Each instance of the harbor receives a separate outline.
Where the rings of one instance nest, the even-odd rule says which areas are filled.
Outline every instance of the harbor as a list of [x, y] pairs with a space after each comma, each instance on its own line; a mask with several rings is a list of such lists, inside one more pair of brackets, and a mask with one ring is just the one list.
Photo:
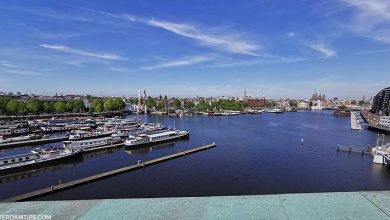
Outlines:
[[[153, 197], [180, 196], [240, 195], [248, 193], [262, 194], [296, 192], [317, 192], [332, 190], [341, 191], [346, 187], [356, 190], [364, 190], [367, 186], [375, 190], [386, 190], [387, 176], [385, 166], [373, 163], [373, 156], [365, 152], [363, 157], [359, 156], [366, 147], [376, 145], [376, 133], [363, 129], [359, 132], [351, 132], [350, 117], [334, 117], [332, 111], [302, 111], [280, 114], [243, 114], [233, 117], [205, 117], [201, 115], [181, 118], [164, 115], [128, 115], [127, 119], [132, 120], [136, 117], [147, 128], [161, 129], [160, 125], [191, 132], [188, 138], [163, 142], [156, 144], [136, 147], [124, 145], [126, 135], [121, 143], [97, 147], [84, 152], [81, 157], [63, 161], [10, 175], [0, 175], [0, 199], [5, 199], [64, 183], [126, 167], [130, 164], [136, 164], [184, 151], [190, 150], [195, 146], [201, 146], [214, 142], [218, 143], [218, 147], [211, 151], [203, 154], [196, 154], [183, 160], [179, 159], [148, 168], [123, 173], [38, 197], [32, 200], [76, 199], [82, 194], [84, 199], [98, 198], [94, 192], [101, 191], [99, 197], [112, 198], [130, 197], [134, 198]], [[2, 156], [27, 153], [35, 147], [48, 148], [62, 146], [62, 142], [40, 146], [3, 149]], [[272, 175], [281, 169], [288, 171], [284, 175], [289, 176], [289, 191], [285, 189], [279, 178]], [[368, 175], [374, 175], [350, 186], [345, 178], [359, 178]], [[187, 182], [197, 182], [197, 188], [182, 188]], [[336, 153], [337, 144], [351, 147], [351, 154], [347, 148]], [[221, 181], [227, 183], [217, 189], [210, 187]], [[190, 175], [186, 175], [185, 168], [190, 166], [194, 172]], [[236, 183], [247, 184], [245, 188], [235, 188]], [[320, 182], [309, 179], [310, 175], [316, 175]], [[240, 180], [232, 179], [231, 172], [235, 172]], [[124, 185], [131, 185], [131, 188], [122, 189]], [[111, 185], [110, 190], [99, 190]], [[376, 178], [380, 178], [385, 181], [377, 182]], [[325, 163], [328, 169], [322, 168]], [[167, 188], [175, 188], [174, 192]], [[259, 126], [253, 126], [254, 121]], [[235, 166], [229, 166], [234, 161]], [[304, 181], [294, 181], [302, 178]], [[310, 163], [309, 167], [304, 165]], [[115, 124], [113, 120], [110, 124]]]

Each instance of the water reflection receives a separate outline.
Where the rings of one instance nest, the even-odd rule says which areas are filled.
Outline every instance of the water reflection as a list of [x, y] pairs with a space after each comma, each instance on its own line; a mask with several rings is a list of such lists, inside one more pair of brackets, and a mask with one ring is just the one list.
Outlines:
[[41, 173], [49, 171], [53, 172], [57, 172], [61, 171], [66, 170], [75, 166], [79, 163], [83, 162], [84, 158], [82, 157], [77, 157], [79, 158], [74, 158], [66, 160], [60, 161], [55, 161], [47, 163], [36, 165], [32, 168], [25, 168], [14, 171], [4, 172], [0, 173], [0, 184], [4, 183], [8, 183], [14, 181], [26, 179], [39, 176]]

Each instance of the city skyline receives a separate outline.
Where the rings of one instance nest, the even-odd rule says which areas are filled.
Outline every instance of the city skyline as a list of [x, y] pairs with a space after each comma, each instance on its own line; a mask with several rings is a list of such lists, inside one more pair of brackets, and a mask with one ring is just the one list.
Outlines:
[[141, 1], [123, 2], [65, 1], [53, 1], [25, 2], [4, 0], [0, 7], [0, 23], [3, 28], [0, 37], [0, 86], [5, 91], [51, 95], [56, 93], [106, 95], [136, 95], [139, 89], [144, 89], [152, 96], [164, 95], [185, 97], [204, 96], [242, 96], [245, 89], [250, 96], [265, 96], [271, 98], [309, 98], [315, 89], [329, 97], [352, 98], [372, 97], [380, 90], [389, 86], [390, 76], [387, 72], [390, 67], [390, 3], [377, 0], [368, 2], [356, 0], [308, 1], [249, 1], [238, 3], [234, 1], [159, 2]]

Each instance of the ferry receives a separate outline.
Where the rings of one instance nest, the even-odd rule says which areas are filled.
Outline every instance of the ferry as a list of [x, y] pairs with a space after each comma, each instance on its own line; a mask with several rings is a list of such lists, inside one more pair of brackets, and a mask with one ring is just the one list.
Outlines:
[[82, 152], [82, 148], [59, 147], [61, 148], [56, 148], [46, 149], [36, 148], [29, 153], [25, 154], [12, 156], [8, 157], [0, 158], [0, 172], [2, 172], [19, 168], [23, 168], [34, 165], [38, 165], [44, 163], [80, 155]]
[[106, 137], [93, 139], [87, 140], [67, 141], [65, 141], [64, 140], [63, 145], [65, 148], [80, 148], [84, 150], [82, 151], [87, 151], [97, 147], [101, 147], [114, 144], [119, 143], [121, 142], [121, 138], [116, 136], [109, 136], [111, 137]]
[[189, 133], [188, 131], [174, 130], [162, 130], [161, 132], [157, 132], [152, 134], [143, 134], [136, 136], [131, 136], [125, 141], [124, 145], [128, 147], [131, 147], [145, 145], [158, 143], [166, 141], [173, 140], [181, 139], [187, 137], [188, 137]]

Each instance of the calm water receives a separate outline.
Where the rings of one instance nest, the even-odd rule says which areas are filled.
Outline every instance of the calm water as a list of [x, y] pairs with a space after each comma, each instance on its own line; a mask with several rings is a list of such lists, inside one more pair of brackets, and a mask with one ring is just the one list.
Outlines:
[[[350, 117], [334, 117], [331, 112], [302, 112], [279, 114], [243, 115], [235, 117], [217, 117], [199, 116], [184, 118], [179, 118], [164, 116], [139, 116], [145, 121], [162, 123], [173, 126], [174, 120], [177, 128], [191, 131], [189, 140], [132, 150], [123, 148], [89, 154], [77, 159], [19, 175], [0, 178], [0, 199], [56, 184], [60, 180], [64, 182], [133, 164], [140, 160], [144, 161], [210, 143], [217, 142], [217, 147], [212, 149], [142, 169], [101, 180], [42, 197], [37, 200], [89, 199], [112, 198], [204, 196], [267, 194], [314, 192], [390, 190], [390, 169], [380, 165], [373, 164], [371, 156], [361, 157], [359, 153], [335, 152], [338, 144], [360, 147], [376, 144], [376, 133], [372, 131], [350, 131]], [[29, 151], [30, 147], [3, 151], [0, 156]], [[299, 142], [304, 137], [304, 146]]]

